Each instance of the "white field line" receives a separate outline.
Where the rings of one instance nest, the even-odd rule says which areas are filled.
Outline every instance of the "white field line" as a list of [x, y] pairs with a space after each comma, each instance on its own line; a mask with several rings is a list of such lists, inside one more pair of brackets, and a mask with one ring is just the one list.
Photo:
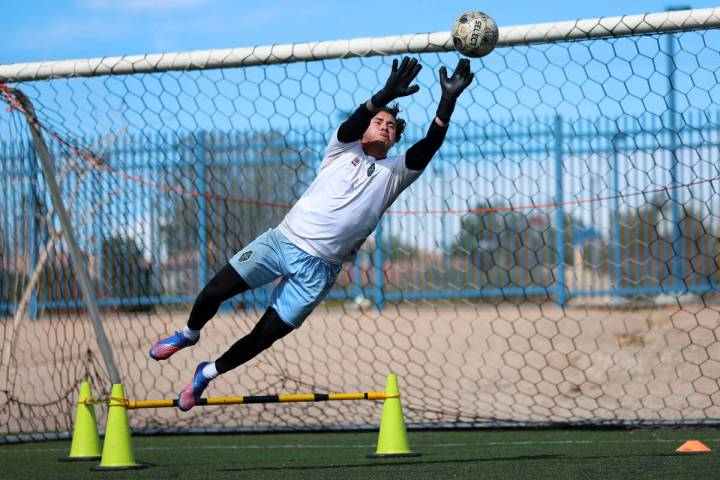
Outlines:
[[[543, 445], [628, 444], [657, 443], [674, 443], [680, 444], [688, 440], [688, 437], [676, 439], [653, 439], [613, 440], [563, 440], [529, 441], [482, 442], [460, 443], [413, 443], [414, 449], [473, 447], [486, 447], [531, 445]], [[217, 445], [157, 446], [134, 446], [135, 451], [191, 450], [246, 450], [269, 449], [305, 449], [346, 448], [369, 449], [375, 448], [377, 444], [349, 444], [345, 445], [339, 444], [285, 444], [281, 445]], [[24, 453], [43, 452], [64, 452], [69, 449], [63, 447], [36, 449], [24, 448], [0, 448], [0, 453], [14, 454], [20, 452]], [[704, 438], [702, 442], [720, 442], [720, 438]]]

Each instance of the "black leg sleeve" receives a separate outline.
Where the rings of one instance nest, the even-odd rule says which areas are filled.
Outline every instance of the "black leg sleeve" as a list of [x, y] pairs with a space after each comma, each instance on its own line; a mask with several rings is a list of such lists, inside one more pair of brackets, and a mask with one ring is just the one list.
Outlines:
[[200, 330], [217, 312], [221, 303], [244, 291], [248, 290], [249, 286], [231, 265], [229, 263], [219, 271], [201, 291], [194, 304], [188, 322], [188, 327], [195, 330]]
[[276, 311], [271, 307], [269, 307], [251, 332], [251, 333], [237, 341], [231, 348], [215, 361], [215, 365], [219, 374], [224, 373], [241, 365], [253, 358], [263, 351], [270, 347], [275, 341], [281, 339], [294, 329], [282, 321]]

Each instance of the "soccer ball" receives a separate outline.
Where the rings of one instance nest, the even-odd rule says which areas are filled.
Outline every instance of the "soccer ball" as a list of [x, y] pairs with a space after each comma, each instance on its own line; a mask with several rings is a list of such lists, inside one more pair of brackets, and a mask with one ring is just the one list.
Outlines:
[[494, 20], [483, 12], [473, 11], [460, 15], [453, 25], [451, 31], [451, 35], [455, 48], [463, 55], [474, 58], [482, 57], [490, 53], [494, 48], [498, 40], [499, 33], [497, 25]]

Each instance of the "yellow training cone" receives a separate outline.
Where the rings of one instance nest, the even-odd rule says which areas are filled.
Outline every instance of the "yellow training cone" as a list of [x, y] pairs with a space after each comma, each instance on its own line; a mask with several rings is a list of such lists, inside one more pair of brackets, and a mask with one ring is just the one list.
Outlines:
[[100, 442], [92, 399], [91, 388], [89, 383], [85, 381], [80, 384], [75, 421], [73, 429], [72, 440], [69, 456], [59, 460], [64, 461], [83, 461], [96, 460], [100, 458]]
[[131, 436], [127, 414], [127, 401], [121, 384], [114, 384], [112, 388], [109, 406], [101, 464], [92, 470], [124, 470], [145, 468], [147, 466], [135, 463], [131, 442]]
[[390, 374], [387, 378], [386, 388], [385, 391], [386, 395], [395, 395], [395, 397], [385, 399], [384, 402], [379, 435], [376, 453], [367, 456], [371, 458], [400, 457], [409, 457], [420, 456], [420, 454], [411, 452], [409, 447], [399, 394], [397, 378], [395, 374]]

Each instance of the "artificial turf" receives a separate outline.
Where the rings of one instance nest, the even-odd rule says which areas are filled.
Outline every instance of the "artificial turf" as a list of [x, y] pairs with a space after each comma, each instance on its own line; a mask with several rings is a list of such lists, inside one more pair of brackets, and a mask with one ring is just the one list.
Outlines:
[[[147, 469], [121, 472], [90, 470], [99, 462], [67, 463], [57, 461], [69, 453], [70, 441], [56, 441], [0, 445], [0, 479], [134, 479], [289, 479], [350, 479], [389, 478], [404, 480], [461, 478], [504, 479], [715, 479], [720, 478], [720, 430], [710, 429], [572, 430], [469, 430], [409, 431], [408, 437], [412, 451], [423, 454], [415, 458], [371, 459], [366, 455], [375, 452], [377, 432], [238, 434], [234, 435], [134, 436], [132, 442], [135, 461], [149, 465]], [[674, 450], [688, 439], [700, 440], [713, 450], [708, 453], [678, 454]]]

